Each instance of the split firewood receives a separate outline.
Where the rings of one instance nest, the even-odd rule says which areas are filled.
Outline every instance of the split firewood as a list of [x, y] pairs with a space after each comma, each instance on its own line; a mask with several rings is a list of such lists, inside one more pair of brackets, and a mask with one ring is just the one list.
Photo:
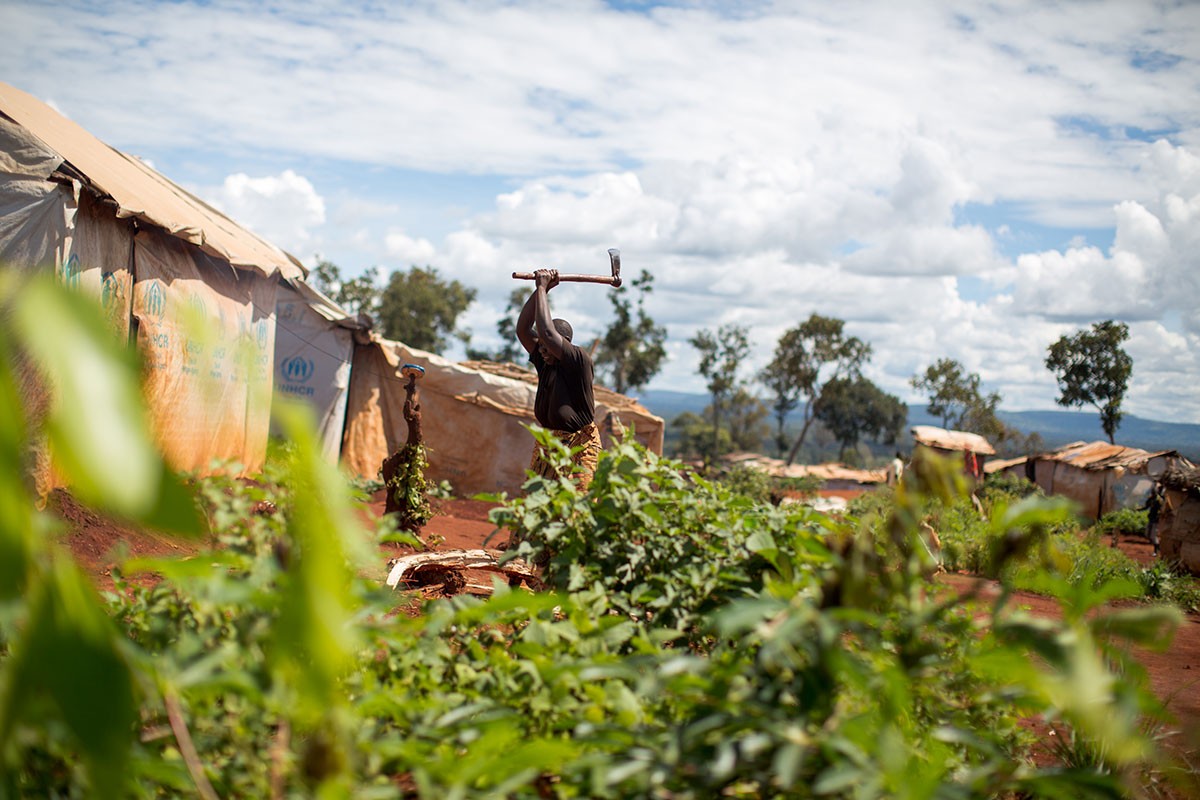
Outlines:
[[447, 569], [488, 571], [506, 575], [511, 586], [522, 582], [537, 583], [538, 579], [531, 564], [521, 559], [513, 559], [501, 565], [499, 559], [501, 551], [473, 550], [456, 550], [414, 554], [397, 558], [388, 562], [390, 569], [386, 582], [389, 587], [395, 588], [416, 583], [415, 579], [420, 571], [433, 569], [443, 571]]

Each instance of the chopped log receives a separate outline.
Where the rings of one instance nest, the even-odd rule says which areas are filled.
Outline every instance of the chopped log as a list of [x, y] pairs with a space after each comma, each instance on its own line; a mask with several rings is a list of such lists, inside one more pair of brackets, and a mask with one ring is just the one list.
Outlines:
[[389, 561], [390, 570], [385, 583], [390, 587], [395, 588], [409, 583], [409, 578], [422, 569], [430, 568], [468, 570], [484, 570], [506, 575], [511, 584], [522, 581], [538, 583], [538, 577], [529, 563], [521, 559], [513, 559], [501, 565], [499, 561], [502, 551], [472, 550], [455, 550], [408, 555]]

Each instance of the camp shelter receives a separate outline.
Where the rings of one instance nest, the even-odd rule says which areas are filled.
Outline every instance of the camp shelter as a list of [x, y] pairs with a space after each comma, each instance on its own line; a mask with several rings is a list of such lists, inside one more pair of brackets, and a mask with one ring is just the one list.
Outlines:
[[274, 363], [276, 396], [302, 400], [314, 410], [323, 454], [328, 461], [335, 463], [340, 459], [355, 344], [370, 345], [371, 320], [366, 315], [351, 315], [329, 298], [302, 280], [281, 281], [276, 298], [276, 330]]
[[[407, 426], [402, 416], [406, 381], [398, 372], [405, 363], [415, 363], [426, 370], [419, 383], [424, 441], [428, 449], [429, 468], [425, 476], [434, 482], [449, 481], [459, 495], [501, 491], [517, 493], [524, 482], [532, 450], [532, 438], [523, 425], [536, 425], [533, 411], [537, 376], [513, 366], [479, 362], [459, 363], [373, 335], [370, 344], [355, 346], [342, 455], [344, 469], [363, 477], [376, 477], [383, 460], [407, 440]], [[661, 453], [664, 422], [625, 396], [596, 387], [596, 419], [606, 447], [618, 427], [632, 429], [637, 439], [655, 452]]]
[[1005, 459], [993, 459], [986, 462], [984, 469], [985, 475], [993, 475], [1002, 473], [1032, 481], [1034, 462], [1028, 455]]
[[[134, 337], [146, 363], [145, 395], [159, 443], [170, 464], [179, 469], [207, 473], [214, 459], [236, 461], [247, 472], [257, 470], [265, 459], [272, 383], [277, 278], [301, 279], [305, 271], [295, 259], [240, 226], [138, 160], [104, 144], [78, 125], [24, 92], [0, 82], [0, 262], [10, 269], [55, 272], [63, 282], [80, 287], [101, 302], [117, 337]], [[59, 482], [44, 462], [35, 470], [39, 491], [46, 492]]]
[[732, 453], [721, 457], [723, 463], [761, 471], [773, 477], [788, 478], [811, 478], [821, 481], [822, 491], [834, 491], [860, 493], [885, 482], [885, 470], [875, 470], [852, 468], [840, 463], [828, 463], [811, 465], [801, 464], [789, 464], [783, 460], [755, 453]]
[[949, 430], [932, 426], [915, 426], [910, 430], [916, 448], [926, 448], [944, 457], [961, 458], [965, 473], [978, 480], [984, 473], [984, 460], [987, 456], [995, 454], [995, 449], [983, 436], [970, 432]]
[[1184, 462], [1179, 462], [1167, 466], [1159, 478], [1165, 489], [1165, 502], [1158, 521], [1158, 531], [1161, 557], [1168, 562], [1179, 562], [1194, 574], [1200, 575], [1200, 468]]
[[1078, 502], [1082, 515], [1094, 520], [1107, 513], [1122, 508], [1140, 506], [1149, 494], [1155, 480], [1169, 468], [1188, 464], [1176, 451], [1151, 452], [1101, 441], [1087, 442], [1074, 442], [1054, 451], [1033, 456], [1033, 480], [1044, 492], [1067, 497]]

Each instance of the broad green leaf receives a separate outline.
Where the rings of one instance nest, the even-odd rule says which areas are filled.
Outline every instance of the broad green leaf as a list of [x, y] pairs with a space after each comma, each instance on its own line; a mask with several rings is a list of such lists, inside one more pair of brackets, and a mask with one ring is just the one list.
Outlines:
[[23, 288], [14, 315], [25, 345], [47, 378], [54, 397], [47, 425], [57, 464], [66, 472], [79, 494], [132, 518], [140, 518], [153, 506], [163, 467], [150, 438], [133, 358], [128, 350], [115, 341], [92, 301], [57, 284], [47, 277], [29, 281]]
[[45, 425], [56, 467], [66, 475], [74, 493], [87, 503], [133, 521], [176, 532], [194, 535], [203, 531], [190, 494], [170, 476], [153, 441], [142, 395], [134, 352], [113, 337], [95, 302], [43, 276], [25, 283], [13, 314], [24, 347], [30, 352], [47, 381], [53, 397]]

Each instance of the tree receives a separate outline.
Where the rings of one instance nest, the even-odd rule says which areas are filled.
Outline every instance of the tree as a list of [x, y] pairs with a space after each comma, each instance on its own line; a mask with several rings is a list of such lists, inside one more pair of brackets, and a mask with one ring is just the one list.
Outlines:
[[829, 381], [846, 377], [857, 377], [863, 364], [870, 360], [871, 346], [856, 337], [845, 337], [843, 320], [812, 314], [806, 321], [784, 333], [778, 341], [772, 360], [760, 373], [759, 379], [773, 395], [772, 407], [777, 420], [777, 438], [781, 455], [785, 446], [784, 423], [787, 415], [798, 406], [801, 398], [806, 398], [802, 428], [786, 457], [788, 464], [793, 463], [815, 418], [815, 407]]
[[893, 444], [903, 431], [907, 418], [907, 406], [897, 398], [884, 392], [868, 379], [859, 376], [852, 378], [835, 378], [825, 384], [817, 402], [814, 414], [833, 434], [841, 446], [841, 457], [844, 461], [848, 449], [856, 446], [862, 437], [885, 444]]
[[1112, 444], [1123, 415], [1121, 406], [1133, 368], [1132, 359], [1120, 345], [1129, 338], [1128, 325], [1109, 320], [1093, 324], [1091, 330], [1084, 329], [1071, 336], [1063, 336], [1049, 347], [1045, 365], [1055, 375], [1061, 394], [1055, 401], [1060, 405], [1074, 408], [1090, 403], [1100, 411], [1102, 428]]
[[707, 329], [702, 329], [688, 341], [700, 354], [699, 373], [707, 379], [707, 387], [712, 397], [711, 409], [712, 415], [713, 455], [719, 455], [720, 421], [727, 397], [741, 384], [736, 374], [741, 363], [749, 353], [748, 331], [744, 327], [730, 324], [720, 327], [715, 335]]
[[764, 440], [769, 434], [769, 424], [764, 421], [770, 412], [761, 400], [742, 387], [737, 387], [730, 396], [726, 405], [726, 417], [728, 424], [731, 447], [740, 451], [758, 452]]
[[505, 312], [497, 321], [496, 330], [502, 344], [496, 351], [478, 350], [467, 347], [466, 354], [469, 359], [494, 361], [504, 363], [524, 363], [527, 359], [527, 355], [517, 339], [516, 332], [516, 321], [529, 293], [526, 289], [515, 289], [510, 294]]
[[657, 326], [644, 310], [644, 299], [652, 290], [653, 277], [644, 269], [632, 284], [638, 291], [635, 314], [625, 288], [609, 293], [615, 317], [602, 338], [595, 364], [605, 370], [615, 391], [625, 393], [627, 389], [643, 388], [658, 372], [666, 355], [664, 344], [666, 337], [666, 327]]
[[690, 412], [681, 412], [670, 424], [671, 428], [679, 432], [674, 449], [675, 455], [680, 458], [691, 459], [700, 459], [706, 463], [712, 463], [723, 452], [727, 452], [733, 448], [728, 431], [722, 429], [715, 437], [712, 423], [696, 413]]
[[944, 427], [980, 434], [996, 446], [998, 453], [1009, 456], [1034, 452], [1043, 448], [1043, 440], [1038, 433], [1027, 434], [1002, 422], [997, 413], [1002, 397], [997, 391], [985, 395], [981, 390], [981, 377], [976, 373], [967, 374], [964, 367], [956, 360], [943, 358], [909, 381], [913, 387], [927, 392], [929, 397], [928, 410], [932, 415], [941, 419]]
[[341, 275], [340, 268], [331, 262], [322, 259], [310, 273], [308, 279], [311, 284], [336, 302], [341, 307], [353, 314], [363, 314], [374, 315], [378, 307], [380, 297], [379, 278], [379, 267], [372, 267], [358, 277], [346, 279]]
[[956, 430], [968, 430], [987, 437], [994, 437], [1003, 426], [996, 417], [995, 412], [1001, 400], [999, 393], [994, 392], [986, 396], [981, 393], [981, 377], [976, 373], [967, 374], [964, 367], [955, 359], [943, 358], [925, 369], [924, 375], [918, 374], [909, 381], [916, 390], [926, 391], [929, 398], [928, 409], [930, 414], [941, 419], [944, 428]]
[[445, 281], [440, 278], [436, 269], [428, 266], [424, 268], [414, 266], [407, 272], [393, 271], [379, 299], [378, 316], [384, 337], [402, 342], [411, 347], [437, 353], [445, 349], [448, 335], [467, 343], [471, 334], [456, 328], [457, 319], [476, 297], [476, 290], [465, 286], [456, 280]]

